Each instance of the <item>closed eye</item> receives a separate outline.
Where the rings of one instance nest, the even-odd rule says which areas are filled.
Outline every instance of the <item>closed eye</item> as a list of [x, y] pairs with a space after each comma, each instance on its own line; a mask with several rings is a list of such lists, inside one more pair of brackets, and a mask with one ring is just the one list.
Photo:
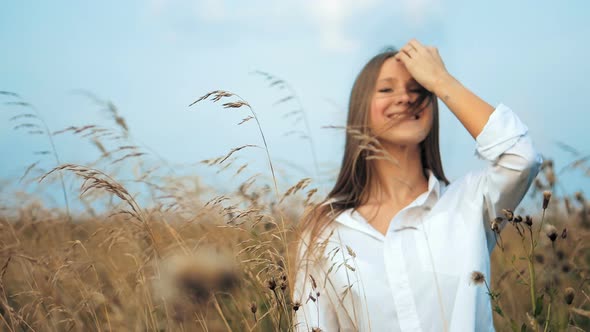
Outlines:
[[[423, 88], [413, 88], [415, 89], [410, 89], [409, 92], [416, 93], [422, 93], [426, 90]], [[393, 89], [389, 88], [386, 88], [378, 90], [378, 92], [384, 93], [388, 93], [393, 91]]]

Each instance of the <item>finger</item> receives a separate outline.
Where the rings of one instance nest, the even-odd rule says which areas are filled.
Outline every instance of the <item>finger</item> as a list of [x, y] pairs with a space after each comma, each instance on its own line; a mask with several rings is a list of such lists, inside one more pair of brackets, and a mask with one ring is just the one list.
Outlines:
[[418, 52], [413, 48], [413, 47], [408, 44], [405, 44], [400, 51], [400, 53], [405, 53], [408, 57], [412, 58], [412, 53]]
[[425, 46], [421, 44], [418, 40], [414, 39], [412, 39], [407, 43], [410, 45], [417, 51], [425, 50]]
[[403, 49], [397, 53], [395, 57], [398, 61], [400, 61], [405, 64], [412, 59], [411, 58]]
[[411, 51], [417, 51], [415, 47], [412, 44], [408, 43], [406, 44], [402, 47], [402, 50]]

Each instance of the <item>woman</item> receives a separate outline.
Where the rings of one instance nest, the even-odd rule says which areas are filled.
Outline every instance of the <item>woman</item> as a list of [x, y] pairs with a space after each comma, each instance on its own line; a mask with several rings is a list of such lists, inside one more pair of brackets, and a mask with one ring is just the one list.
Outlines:
[[[495, 108], [475, 95], [448, 73], [436, 48], [424, 46], [416, 40], [411, 40], [399, 51], [390, 51], [379, 54], [368, 62], [357, 77], [350, 95], [345, 150], [342, 166], [335, 185], [325, 201], [309, 212], [303, 222], [293, 299], [302, 303], [294, 319], [298, 330], [353, 331], [494, 331], [491, 304], [485, 287], [471, 282], [472, 272], [477, 271], [490, 281], [490, 254], [496, 243], [490, 223], [506, 209], [515, 210], [539, 171], [542, 158], [535, 150], [527, 133], [527, 128], [509, 108], [501, 104]], [[443, 173], [438, 144], [438, 113], [437, 98], [443, 101], [476, 141], [476, 155], [490, 163], [485, 169], [467, 174], [451, 184]], [[504, 222], [495, 231], [502, 230]]]

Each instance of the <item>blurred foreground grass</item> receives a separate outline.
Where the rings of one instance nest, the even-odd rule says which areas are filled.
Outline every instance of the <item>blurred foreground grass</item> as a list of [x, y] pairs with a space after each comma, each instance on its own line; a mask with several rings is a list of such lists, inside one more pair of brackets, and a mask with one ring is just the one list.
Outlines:
[[[140, 223], [130, 221], [133, 217], [126, 214], [75, 217], [71, 222], [59, 211], [45, 209], [38, 203], [20, 208], [17, 215], [0, 217], [0, 316], [3, 329], [17, 331], [157, 330], [262, 331], [289, 330], [291, 315], [297, 304], [289, 298], [292, 274], [294, 230], [305, 197], [288, 198], [292, 211], [272, 210], [258, 200], [269, 195], [267, 190], [259, 194], [255, 191], [215, 198], [195, 205], [193, 213], [164, 212], [160, 209], [144, 210], [145, 220]], [[536, 229], [542, 217], [539, 213], [532, 216], [534, 238], [539, 240], [532, 260], [536, 273], [536, 316], [531, 308], [529, 257], [530, 239], [521, 234], [513, 222], [498, 235], [498, 246], [492, 256], [493, 280], [489, 284], [494, 297], [495, 321], [498, 330], [544, 330], [545, 321], [550, 318], [549, 330], [588, 330], [590, 326], [589, 270], [590, 254], [589, 216], [584, 195], [578, 192], [569, 202], [569, 214], [562, 198], [552, 197], [543, 220], [546, 226], [536, 238]], [[223, 202], [237, 199], [243, 208], [223, 206]]]

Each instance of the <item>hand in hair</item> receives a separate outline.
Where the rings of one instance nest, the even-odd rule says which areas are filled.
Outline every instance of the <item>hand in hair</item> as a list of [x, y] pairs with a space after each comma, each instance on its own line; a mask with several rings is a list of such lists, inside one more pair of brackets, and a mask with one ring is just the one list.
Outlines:
[[450, 75], [447, 71], [436, 47], [426, 46], [423, 45], [415, 39], [412, 39], [405, 45], [401, 49], [398, 54], [395, 55], [395, 60], [403, 62], [408, 71], [416, 81], [426, 89], [434, 93], [437, 85], [449, 77]]

